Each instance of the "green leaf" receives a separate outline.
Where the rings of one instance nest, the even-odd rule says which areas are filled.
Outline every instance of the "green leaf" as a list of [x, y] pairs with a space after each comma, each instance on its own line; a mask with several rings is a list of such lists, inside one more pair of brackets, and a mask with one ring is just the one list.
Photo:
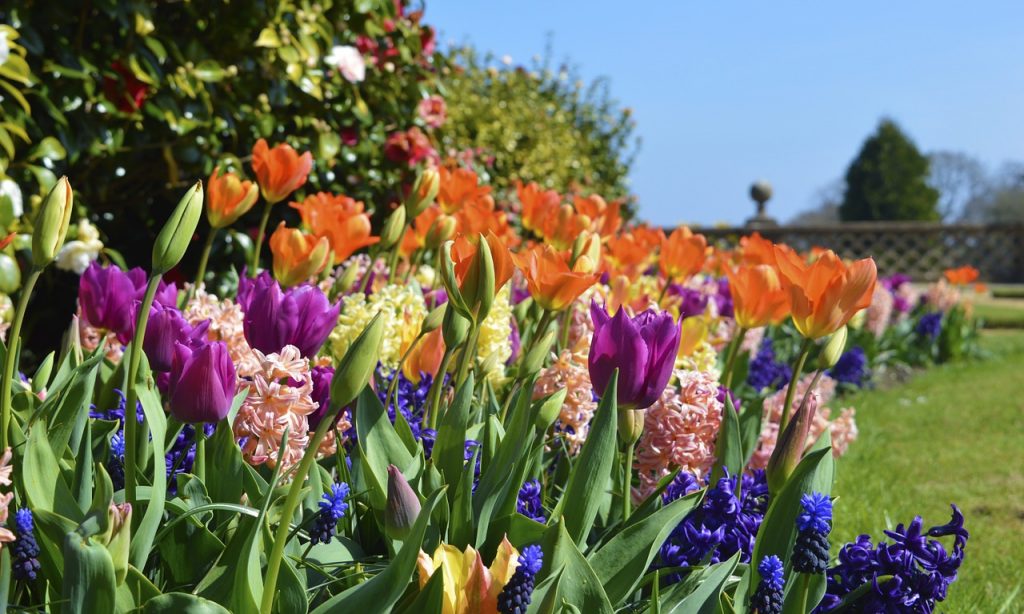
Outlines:
[[715, 614], [720, 611], [720, 597], [723, 589], [736, 567], [739, 560], [739, 553], [735, 553], [729, 560], [710, 566], [702, 576], [701, 581], [691, 592], [671, 591], [663, 598], [661, 606], [666, 614]]
[[745, 403], [739, 417], [740, 435], [741, 444], [743, 452], [743, 467], [749, 461], [757, 447], [762, 428], [763, 412], [763, 400], [759, 401], [752, 401]]
[[165, 448], [166, 416], [159, 394], [153, 387], [148, 368], [143, 367], [140, 371], [136, 385], [139, 399], [142, 405], [150, 435], [152, 449], [159, 452], [154, 452], [151, 493], [143, 518], [133, 533], [131, 543], [131, 564], [140, 569], [144, 569], [163, 515], [167, 489], [166, 478], [166, 469], [162, 452]]
[[[412, 457], [393, 427], [381, 402], [372, 389], [368, 386], [363, 389], [359, 397], [355, 414], [357, 435], [366, 464], [378, 486], [387, 487], [387, 466], [392, 463], [401, 470], [407, 469], [412, 461]], [[386, 502], [386, 490], [371, 488], [370, 499], [376, 509], [383, 510]]]
[[716, 456], [711, 474], [710, 484], [717, 484], [718, 480], [726, 475], [736, 476], [740, 474], [745, 464], [738, 414], [732, 402], [731, 395], [725, 394], [726, 400], [722, 413], [722, 424], [715, 445]]
[[[442, 416], [438, 428], [432, 456], [446, 483], [456, 485], [464, 473], [466, 432], [469, 420], [469, 414], [475, 382], [471, 373], [456, 394], [452, 402]], [[456, 490], [449, 490], [450, 505], [456, 496]]]
[[216, 603], [191, 594], [185, 593], [172, 592], [161, 595], [147, 601], [143, 609], [143, 614], [230, 614], [228, 610]]
[[371, 612], [386, 611], [394, 605], [405, 591], [415, 569], [417, 557], [433, 511], [445, 493], [445, 489], [439, 489], [424, 504], [410, 533], [397, 554], [385, 569], [371, 579], [347, 590], [333, 597], [314, 610], [312, 614], [326, 614], [336, 612]]
[[42, 139], [32, 150], [28, 156], [29, 160], [34, 161], [41, 158], [56, 161], [64, 159], [67, 154], [66, 150], [59, 140], [51, 136]]
[[557, 570], [559, 578], [555, 586], [554, 603], [562, 602], [572, 604], [589, 613], [613, 613], [614, 609], [602, 585], [602, 581], [580, 551], [566, 528], [565, 523], [561, 522], [558, 525], [558, 537], [552, 552], [551, 569]]
[[408, 606], [399, 611], [403, 613], [414, 614], [433, 612], [441, 612], [443, 603], [444, 591], [443, 579], [444, 573], [434, 573]]
[[218, 82], [224, 79], [228, 72], [215, 60], [206, 59], [199, 62], [194, 69], [194, 73], [196, 77], [205, 82]]
[[105, 547], [90, 538], [83, 537], [74, 530], [66, 535], [63, 553], [65, 564], [62, 593], [64, 612], [87, 614], [95, 612], [115, 612], [116, 590], [114, 565], [110, 554]]
[[[92, 399], [96, 378], [104, 358], [102, 352], [94, 352], [94, 354], [73, 369], [67, 386], [60, 388], [55, 394], [51, 393], [38, 410], [41, 415], [49, 417], [48, 433], [51, 448], [56, 451], [62, 451], [72, 438], [72, 434], [77, 430], [80, 437], [84, 422], [88, 418], [89, 406]], [[76, 447], [79, 442], [74, 442]]]
[[257, 47], [268, 48], [275, 48], [280, 47], [282, 43], [276, 31], [273, 27], [269, 26], [261, 30], [259, 36], [253, 45]]
[[55, 512], [76, 522], [80, 522], [84, 516], [62, 475], [57, 461], [46, 435], [44, 425], [37, 424], [30, 429], [22, 469], [23, 485], [30, 507], [35, 511]]
[[[601, 506], [610, 498], [609, 483], [616, 457], [617, 419], [617, 409], [616, 396], [618, 375], [617, 370], [610, 380], [599, 405], [592, 419], [587, 439], [570, 473], [566, 489], [556, 508], [564, 516], [567, 530], [577, 545], [584, 545]], [[558, 517], [558, 513], [552, 513], [552, 519]]]
[[604, 545], [589, 557], [589, 561], [605, 590], [610, 601], [615, 605], [619, 605], [635, 590], [666, 539], [684, 517], [692, 511], [701, 501], [703, 493], [697, 492], [676, 500], [643, 520], [620, 531]]

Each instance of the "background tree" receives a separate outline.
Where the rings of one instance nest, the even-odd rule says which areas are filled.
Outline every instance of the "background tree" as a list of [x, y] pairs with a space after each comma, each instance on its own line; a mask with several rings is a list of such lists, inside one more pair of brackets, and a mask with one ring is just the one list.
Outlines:
[[1024, 222], [1024, 162], [1007, 162], [991, 177], [986, 180], [985, 187], [978, 195], [966, 203], [961, 217], [966, 221], [989, 223], [1017, 223]]
[[928, 154], [931, 174], [929, 180], [930, 185], [939, 191], [939, 212], [943, 219], [952, 219], [962, 214], [969, 204], [983, 197], [991, 188], [989, 176], [985, 166], [977, 159], [963, 152], [949, 151], [939, 151]]
[[939, 192], [928, 184], [929, 172], [929, 160], [891, 119], [883, 119], [874, 134], [867, 139], [846, 172], [846, 189], [839, 211], [842, 221], [937, 220], [941, 217], [937, 208]]

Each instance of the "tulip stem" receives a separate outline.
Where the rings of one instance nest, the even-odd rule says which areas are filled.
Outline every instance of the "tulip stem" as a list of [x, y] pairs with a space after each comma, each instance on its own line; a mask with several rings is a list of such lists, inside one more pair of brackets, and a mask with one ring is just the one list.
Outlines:
[[748, 329], [740, 326], [735, 337], [730, 345], [725, 366], [724, 372], [722, 376], [722, 385], [726, 388], [730, 388], [732, 379], [735, 362], [740, 352], [740, 348]]
[[[555, 312], [545, 309], [540, 320], [529, 341], [529, 345], [524, 352], [521, 353], [521, 358], [525, 359], [525, 358], [534, 348], [549, 328]], [[543, 360], [541, 365], [543, 368]]]
[[791, 378], [788, 386], [779, 426], [779, 432], [782, 433], [787, 426], [791, 409], [800, 377], [813, 344], [813, 340], [805, 338], [801, 346], [800, 353], [795, 364]]
[[260, 224], [258, 228], [256, 243], [254, 247], [253, 257], [249, 272], [250, 278], [255, 278], [258, 272], [261, 251], [265, 236], [266, 231], [266, 227], [269, 221], [270, 214], [274, 203], [267, 201], [262, 212]]
[[267, 569], [264, 581], [260, 610], [261, 614], [271, 614], [276, 593], [276, 586], [286, 544], [288, 540], [291, 521], [302, 492], [304, 483], [328, 429], [342, 408], [336, 407], [321, 419], [314, 434], [310, 440], [297, 470], [294, 475], [284, 504], [281, 509], [280, 520], [274, 538], [273, 546], [267, 561]]
[[466, 379], [470, 369], [475, 361], [480, 330], [480, 326], [474, 319], [471, 324], [470, 332], [466, 342], [462, 347], [462, 351], [455, 381], [456, 389], [461, 386]]
[[800, 608], [796, 611], [801, 612], [809, 612], [807, 605], [810, 586], [811, 574], [801, 573], [802, 577], [799, 590], [800, 596]]
[[7, 337], [7, 350], [4, 360], [3, 380], [0, 384], [0, 397], [2, 397], [2, 416], [0, 416], [0, 454], [9, 447], [9, 435], [12, 407], [12, 401], [14, 370], [18, 352], [20, 351], [20, 335], [25, 313], [34, 287], [43, 269], [39, 268], [33, 268], [23, 285], [13, 321]]
[[212, 227], [206, 239], [203, 249], [198, 267], [193, 290], [203, 284], [209, 258], [214, 242], [214, 240], [220, 229]]
[[128, 379], [125, 402], [124, 422], [125, 444], [125, 502], [136, 505], [137, 461], [136, 406], [138, 397], [136, 387], [136, 382], [143, 352], [143, 344], [150, 310], [163, 275], [155, 274], [150, 277], [144, 297], [138, 312], [135, 331], [131, 344], [128, 366]]
[[660, 307], [663, 300], [672, 282], [672, 277], [666, 275], [665, 283], [659, 295], [657, 302], [658, 306]]
[[196, 423], [194, 432], [196, 450], [194, 458], [194, 473], [199, 480], [204, 483], [206, 478], [205, 465], [205, 444], [206, 440], [205, 433], [205, 423]]
[[406, 361], [424, 335], [421, 333], [412, 342], [401, 358], [397, 368], [393, 374], [386, 393], [384, 404], [385, 408], [389, 407], [397, 386], [399, 375], [403, 370]]
[[435, 430], [437, 422], [437, 416], [440, 410], [440, 402], [441, 394], [444, 384], [444, 378], [454, 352], [458, 348], [446, 348], [441, 361], [439, 368], [430, 388], [430, 400], [428, 405], [429, 415], [424, 416], [424, 421], [428, 427]]
[[631, 513], [631, 467], [633, 462], [634, 450], [634, 443], [627, 443], [624, 458], [623, 493], [623, 520], [624, 524], [629, 518]]

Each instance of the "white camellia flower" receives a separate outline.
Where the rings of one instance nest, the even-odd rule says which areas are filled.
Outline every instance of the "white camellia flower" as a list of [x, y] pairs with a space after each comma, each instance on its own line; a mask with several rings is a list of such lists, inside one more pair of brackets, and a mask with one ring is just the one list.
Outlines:
[[63, 270], [73, 271], [80, 276], [87, 269], [92, 262], [96, 260], [104, 245], [99, 239], [98, 229], [85, 219], [81, 219], [77, 227], [77, 239], [66, 243], [59, 252], [56, 261], [57, 267]]
[[366, 67], [362, 55], [357, 48], [350, 46], [334, 46], [329, 55], [325, 57], [325, 62], [329, 65], [339, 70], [346, 80], [353, 83], [357, 83], [364, 80]]
[[0, 197], [5, 197], [9, 199], [10, 203], [11, 214], [13, 218], [17, 218], [23, 215], [23, 199], [21, 190], [17, 183], [10, 179], [6, 178], [0, 181]]

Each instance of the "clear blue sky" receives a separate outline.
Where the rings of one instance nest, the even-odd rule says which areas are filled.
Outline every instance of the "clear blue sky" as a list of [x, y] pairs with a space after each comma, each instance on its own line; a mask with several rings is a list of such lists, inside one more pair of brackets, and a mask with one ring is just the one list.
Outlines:
[[467, 43], [523, 64], [544, 51], [549, 34], [553, 36], [554, 60], [570, 59], [586, 77], [608, 76], [614, 97], [633, 109], [643, 144], [630, 178], [644, 218], [661, 224], [740, 222], [754, 211], [747, 191], [753, 179], [766, 178], [775, 188], [768, 212], [784, 220], [813, 205], [817, 190], [839, 177], [881, 115], [894, 117], [925, 151], [945, 149], [968, 152], [993, 167], [1009, 159], [1024, 160], [1024, 0], [983, 1], [737, 2], [686, 1], [634, 2], [559, 0], [427, 0], [425, 20], [439, 28], [441, 42]]

